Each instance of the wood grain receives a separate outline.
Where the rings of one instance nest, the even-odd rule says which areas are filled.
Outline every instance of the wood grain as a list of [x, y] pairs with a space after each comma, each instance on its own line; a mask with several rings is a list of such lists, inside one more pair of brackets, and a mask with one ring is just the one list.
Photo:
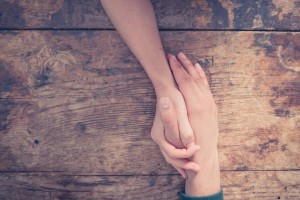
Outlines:
[[[155, 95], [152, 85], [143, 69], [116, 33], [104, 29], [114, 29], [98, 0], [48, 0], [40, 1], [18, 0], [1, 0], [0, 11], [0, 200], [57, 199], [178, 199], [177, 192], [184, 188], [184, 182], [175, 170], [165, 162], [159, 150], [149, 136], [155, 109]], [[262, 1], [210, 0], [172, 1], [152, 0], [166, 51], [175, 54], [182, 50], [195, 62], [199, 62], [206, 72], [220, 113], [220, 132], [219, 147], [221, 167], [221, 179], [226, 199], [284, 199], [299, 200], [300, 193], [300, 49], [300, 0], [282, 1], [278, 0]], [[246, 30], [238, 32], [232, 32], [227, 30]], [[47, 31], [47, 29], [59, 29], [56, 31]], [[27, 30], [43, 29], [39, 31]]]
[[[155, 10], [158, 20], [159, 27], [163, 29], [210, 29], [227, 30], [231, 29], [248, 30], [299, 30], [300, 26], [300, 0], [294, 0], [284, 1], [278, 0], [266, 1], [204, 0], [183, 1], [177, 0], [166, 1], [160, 0], [153, 0]], [[101, 5], [99, 0], [91, 0], [87, 1], [83, 0], [56, 0], [34, 1], [22, 0], [18, 1], [12, 0], [2, 0], [0, 10], [0, 29], [21, 29], [25, 28], [32, 29], [54, 29], [72, 29], [103, 28], [101, 29], [113, 28]]]
[[[151, 176], [100, 176], [72, 175], [61, 173], [24, 173], [20, 174], [0, 174], [0, 198], [4, 200], [9, 199], [19, 200], [20, 199], [87, 199], [178, 199], [177, 192], [184, 189], [184, 180], [177, 175]], [[226, 199], [283, 199], [296, 200], [300, 194], [300, 176], [298, 172], [287, 171], [273, 172], [252, 172], [222, 172], [222, 183]]]
[[[118, 175], [147, 174], [167, 174], [176, 172], [165, 163], [158, 148], [150, 139], [150, 131], [155, 110], [155, 95], [150, 82], [142, 68], [119, 37], [115, 31], [2, 31], [0, 37], [1, 52], [0, 57], [0, 106], [1, 131], [0, 152], [0, 171], [67, 171], [87, 174]], [[163, 32], [162, 36], [166, 51], [175, 53], [181, 49], [195, 62], [200, 62], [207, 73], [210, 80], [213, 93], [220, 111], [220, 160], [222, 170], [284, 170], [299, 169], [300, 119], [300, 59], [299, 53], [300, 33], [234, 32]]]

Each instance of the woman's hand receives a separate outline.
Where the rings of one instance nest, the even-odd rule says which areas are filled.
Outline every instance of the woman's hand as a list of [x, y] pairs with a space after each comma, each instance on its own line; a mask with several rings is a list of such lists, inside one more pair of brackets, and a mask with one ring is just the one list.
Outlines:
[[[184, 99], [181, 93], [176, 87], [175, 85], [170, 87], [166, 88], [165, 87], [163, 91], [160, 91], [156, 90], [157, 95], [157, 99], [159, 100], [163, 97], [167, 97], [172, 101], [171, 103], [173, 115], [169, 122], [164, 122], [169, 124], [167, 124], [169, 128], [165, 130], [165, 136], [167, 140], [168, 141], [173, 145], [178, 148], [188, 148], [189, 146], [193, 146], [195, 142], [195, 139], [194, 134], [187, 116], [187, 111]], [[168, 103], [166, 99], [163, 101], [158, 101], [157, 104], [156, 116], [162, 118], [162, 117], [159, 111], [160, 104], [166, 104]]]
[[[173, 152], [177, 149], [166, 141], [169, 141], [179, 147], [187, 147], [189, 148], [180, 150], [182, 157], [189, 157], [196, 152], [191, 150], [195, 149], [193, 143], [194, 139], [192, 130], [189, 125], [184, 102], [183, 97], [177, 89], [164, 52], [159, 33], [152, 4], [150, 0], [133, 0], [129, 1], [105, 0], [100, 0], [105, 10], [118, 32], [140, 63], [141, 63], [155, 87], [158, 99], [163, 96], [168, 96], [173, 103], [176, 113], [176, 119], [178, 126], [176, 131], [175, 125], [171, 131], [165, 126], [166, 138], [163, 131], [163, 125], [158, 112], [156, 114], [152, 134], [153, 139], [158, 143], [164, 154], [170, 163], [175, 163], [174, 158], [178, 159], [177, 155]], [[188, 167], [182, 164], [186, 160], [176, 160], [176, 166], [186, 168]], [[163, 141], [157, 139], [162, 137]], [[169, 150], [165, 148], [169, 146]]]
[[[182, 176], [184, 178], [188, 177], [185, 170], [191, 170], [195, 172], [199, 170], [199, 165], [186, 159], [193, 156], [200, 147], [194, 143], [195, 140], [193, 131], [188, 120], [186, 108], [184, 100], [182, 95], [175, 86], [164, 90], [164, 92], [161, 91], [157, 91], [157, 98], [158, 100], [156, 113], [151, 133], [152, 138], [159, 146], [167, 162], [173, 166]], [[161, 98], [161, 95], [166, 96]]]

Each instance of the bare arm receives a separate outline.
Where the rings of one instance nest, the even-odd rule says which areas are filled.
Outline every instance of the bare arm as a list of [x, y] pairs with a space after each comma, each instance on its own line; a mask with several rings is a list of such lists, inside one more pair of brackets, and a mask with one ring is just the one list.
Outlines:
[[152, 5], [150, 0], [132, 0], [128, 1], [112, 0], [101, 0], [102, 4], [115, 27], [125, 42], [143, 66], [151, 80], [156, 90], [163, 89], [167, 89], [164, 87], [174, 87], [173, 79], [172, 76], [161, 41]]
[[[153, 8], [150, 0], [132, 0], [128, 1], [114, 0], [101, 0], [103, 7], [117, 30], [125, 42], [145, 69], [153, 84], [158, 98], [164, 96], [168, 96], [172, 101], [175, 112], [175, 120], [168, 126], [171, 128], [164, 128], [158, 111], [156, 113], [153, 126], [151, 133], [151, 136], [155, 142], [159, 145], [162, 152], [168, 163], [172, 164], [182, 175], [185, 179], [186, 175], [184, 169], [191, 169], [197, 172], [198, 168], [185, 158], [191, 157], [191, 152], [195, 152], [197, 148], [194, 142], [195, 138], [187, 116], [187, 112], [183, 96], [177, 88], [171, 72], [169, 66], [162, 44], [159, 33]], [[188, 150], [180, 149], [187, 153], [180, 158], [177, 156], [180, 154], [175, 154], [177, 148], [185, 148]], [[162, 138], [168, 141], [167, 142], [163, 142]], [[166, 137], [161, 138], [162, 135]], [[159, 106], [157, 105], [157, 111]]]

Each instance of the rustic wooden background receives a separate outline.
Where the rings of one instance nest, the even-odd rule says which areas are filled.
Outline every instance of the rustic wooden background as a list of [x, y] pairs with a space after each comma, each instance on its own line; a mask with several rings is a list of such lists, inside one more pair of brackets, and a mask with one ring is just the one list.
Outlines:
[[[0, 0], [0, 195], [0, 199], [172, 199], [178, 199], [177, 192], [184, 187], [184, 182], [175, 170], [165, 162], [159, 150], [149, 136], [155, 111], [155, 96], [153, 88], [143, 69], [120, 38], [105, 14], [98, 0]], [[226, 199], [300, 199], [300, 10], [300, 0], [249, 1], [227, 0], [172, 1], [155, 0], [154, 4], [164, 45], [167, 52], [177, 53], [182, 49], [193, 61], [202, 63], [211, 81], [211, 87], [220, 111], [220, 134], [219, 147], [223, 186]]]

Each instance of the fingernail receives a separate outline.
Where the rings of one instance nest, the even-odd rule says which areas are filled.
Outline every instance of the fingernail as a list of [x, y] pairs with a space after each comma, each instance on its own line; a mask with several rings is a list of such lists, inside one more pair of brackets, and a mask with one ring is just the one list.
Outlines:
[[200, 67], [201, 68], [200, 64], [198, 63], [195, 64], [196, 67]]
[[169, 98], [167, 97], [163, 97], [161, 98], [159, 103], [161, 108], [165, 109], [169, 107], [170, 101], [169, 103]]
[[176, 56], [172, 54], [171, 54], [170, 58], [173, 58], [177, 60]]

